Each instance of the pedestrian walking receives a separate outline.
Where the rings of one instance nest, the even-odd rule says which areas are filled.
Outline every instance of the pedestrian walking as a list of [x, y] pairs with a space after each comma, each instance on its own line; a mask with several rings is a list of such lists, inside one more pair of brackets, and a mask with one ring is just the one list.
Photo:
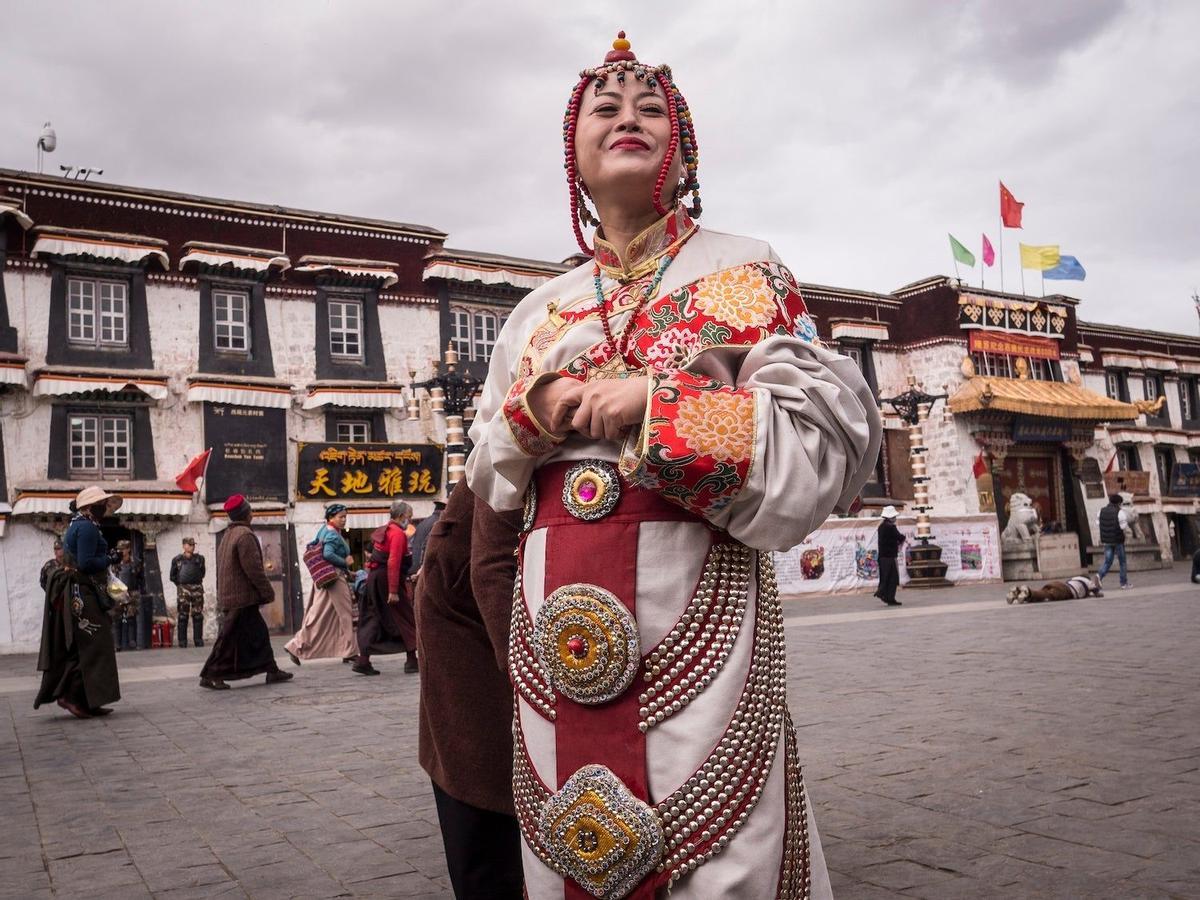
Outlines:
[[144, 645], [140, 631], [142, 596], [144, 589], [144, 568], [141, 561], [134, 557], [131, 542], [125, 538], [117, 542], [116, 548], [118, 555], [111, 568], [114, 576], [127, 587], [126, 597], [113, 621], [114, 640], [117, 651], [143, 649]]
[[62, 539], [56, 538], [53, 543], [53, 556], [43, 564], [40, 571], [39, 578], [39, 583], [43, 592], [46, 590], [49, 577], [54, 571], [62, 567], [64, 553]]
[[1200, 584], [1200, 549], [1198, 549], [1193, 556], [1192, 560], [1191, 577], [1192, 583]]
[[371, 655], [405, 653], [404, 673], [412, 674], [418, 672], [416, 625], [407, 577], [412, 566], [407, 530], [412, 514], [411, 506], [403, 501], [394, 501], [391, 507], [389, 523], [373, 532], [371, 554], [366, 566], [369, 572], [359, 614], [357, 638], [358, 656], [352, 670], [360, 675], [376, 675], [380, 672], [371, 665]]
[[446, 502], [438, 500], [434, 502], [434, 509], [432, 513], [417, 524], [410, 540], [410, 550], [412, 557], [412, 570], [411, 577], [414, 579], [419, 575], [429, 535], [441, 516], [446, 507]]
[[899, 585], [898, 558], [899, 551], [906, 538], [899, 530], [895, 523], [899, 513], [893, 505], [887, 505], [881, 512], [882, 519], [877, 532], [879, 572], [879, 587], [874, 596], [889, 606], [898, 606], [903, 604], [896, 597], [896, 592]]
[[327, 506], [324, 513], [325, 521], [310, 545], [320, 545], [322, 559], [334, 568], [333, 580], [321, 585], [314, 581], [304, 619], [300, 628], [286, 645], [285, 650], [292, 662], [299, 667], [302, 659], [335, 658], [350, 659], [357, 655], [353, 624], [352, 598], [349, 580], [349, 568], [354, 562], [349, 545], [342, 534], [347, 519], [347, 508], [344, 504], [334, 503]]
[[1097, 519], [1101, 542], [1104, 548], [1104, 560], [1097, 574], [1098, 578], [1102, 581], [1111, 568], [1115, 556], [1119, 564], [1120, 589], [1127, 589], [1131, 586], [1128, 580], [1125, 544], [1125, 536], [1129, 526], [1128, 516], [1123, 507], [1123, 497], [1119, 494], [1115, 493], [1109, 496], [1109, 503], [1101, 509]]
[[109, 611], [115, 606], [106, 589], [112, 557], [98, 523], [121, 507], [122, 497], [89, 485], [77, 494], [74, 515], [64, 536], [62, 565], [48, 573], [38, 667], [43, 679], [33, 707], [53, 701], [79, 719], [106, 715], [113, 711], [105, 707], [121, 699]]
[[204, 556], [195, 552], [196, 543], [194, 537], [183, 537], [182, 542], [182, 552], [174, 557], [170, 565], [169, 580], [176, 585], [177, 603], [178, 646], [185, 649], [188, 645], [188, 625], [191, 620], [194, 646], [204, 647], [204, 591], [203, 582], [206, 575], [206, 562]]
[[431, 779], [451, 883], [458, 900], [487, 897], [496, 900], [521, 900], [523, 885], [519, 831], [512, 796], [512, 688], [507, 675], [508, 643], [516, 564], [515, 554], [521, 521], [521, 512], [495, 513], [472, 494], [463, 480], [451, 492], [447, 506], [428, 543], [415, 601], [421, 666], [418, 760]]
[[253, 518], [252, 508], [243, 495], [237, 494], [227, 499], [224, 505], [230, 523], [217, 550], [217, 604], [222, 616], [221, 626], [209, 656], [200, 674], [200, 687], [216, 690], [228, 690], [227, 681], [244, 679], [265, 673], [267, 684], [290, 680], [294, 675], [280, 670], [274, 658], [268, 629], [258, 607], [274, 601], [275, 595], [264, 569], [262, 549], [258, 538], [249, 527]]

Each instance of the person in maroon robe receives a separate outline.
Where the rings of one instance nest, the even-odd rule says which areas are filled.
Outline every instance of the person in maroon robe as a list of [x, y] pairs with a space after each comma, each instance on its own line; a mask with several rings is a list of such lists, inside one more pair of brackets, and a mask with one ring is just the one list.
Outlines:
[[357, 635], [358, 656], [352, 668], [355, 673], [368, 676], [381, 674], [371, 663], [372, 654], [406, 653], [404, 672], [410, 674], [418, 672], [416, 630], [412, 601], [407, 588], [408, 569], [411, 565], [406, 529], [412, 516], [412, 510], [408, 503], [396, 500], [391, 506], [390, 521], [372, 534], [372, 549], [365, 567], [369, 570], [364, 598], [359, 611]]

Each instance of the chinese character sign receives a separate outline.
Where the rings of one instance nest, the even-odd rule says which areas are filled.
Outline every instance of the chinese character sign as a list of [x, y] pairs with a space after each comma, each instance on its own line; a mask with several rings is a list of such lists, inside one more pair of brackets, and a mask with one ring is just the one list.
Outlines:
[[299, 448], [297, 495], [299, 499], [323, 502], [332, 499], [361, 498], [365, 499], [432, 498], [441, 490], [443, 452], [435, 445], [413, 445], [370, 443], [300, 443]]

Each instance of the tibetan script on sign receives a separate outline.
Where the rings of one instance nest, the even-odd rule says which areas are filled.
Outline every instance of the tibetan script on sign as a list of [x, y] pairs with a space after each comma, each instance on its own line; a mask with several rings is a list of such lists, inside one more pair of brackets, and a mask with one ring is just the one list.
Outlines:
[[434, 445], [419, 444], [415, 445], [372, 443], [300, 443], [298, 457], [297, 495], [299, 499], [319, 501], [352, 498], [427, 498], [440, 493], [443, 455], [441, 449]]

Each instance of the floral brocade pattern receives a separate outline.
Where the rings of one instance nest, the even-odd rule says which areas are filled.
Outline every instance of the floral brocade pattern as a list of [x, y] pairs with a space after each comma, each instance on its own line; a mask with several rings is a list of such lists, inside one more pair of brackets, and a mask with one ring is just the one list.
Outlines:
[[765, 328], [771, 325], [780, 312], [775, 297], [762, 271], [753, 265], [744, 265], [720, 271], [698, 282], [692, 301], [697, 310], [721, 324], [740, 331], [749, 328]]
[[674, 425], [676, 433], [691, 452], [725, 462], [748, 459], [752, 455], [754, 438], [754, 401], [751, 395], [733, 391], [717, 391], [696, 394], [684, 397], [679, 402]]
[[749, 474], [754, 454], [757, 415], [754, 393], [737, 389], [717, 380], [687, 372], [654, 376], [642, 442], [644, 449], [640, 456], [623, 455], [620, 466], [626, 477], [710, 521], [734, 500]]
[[539, 457], [549, 453], [562, 442], [544, 430], [528, 408], [527, 399], [528, 392], [535, 384], [535, 378], [523, 378], [514, 383], [502, 408], [502, 413], [517, 447], [528, 456]]

